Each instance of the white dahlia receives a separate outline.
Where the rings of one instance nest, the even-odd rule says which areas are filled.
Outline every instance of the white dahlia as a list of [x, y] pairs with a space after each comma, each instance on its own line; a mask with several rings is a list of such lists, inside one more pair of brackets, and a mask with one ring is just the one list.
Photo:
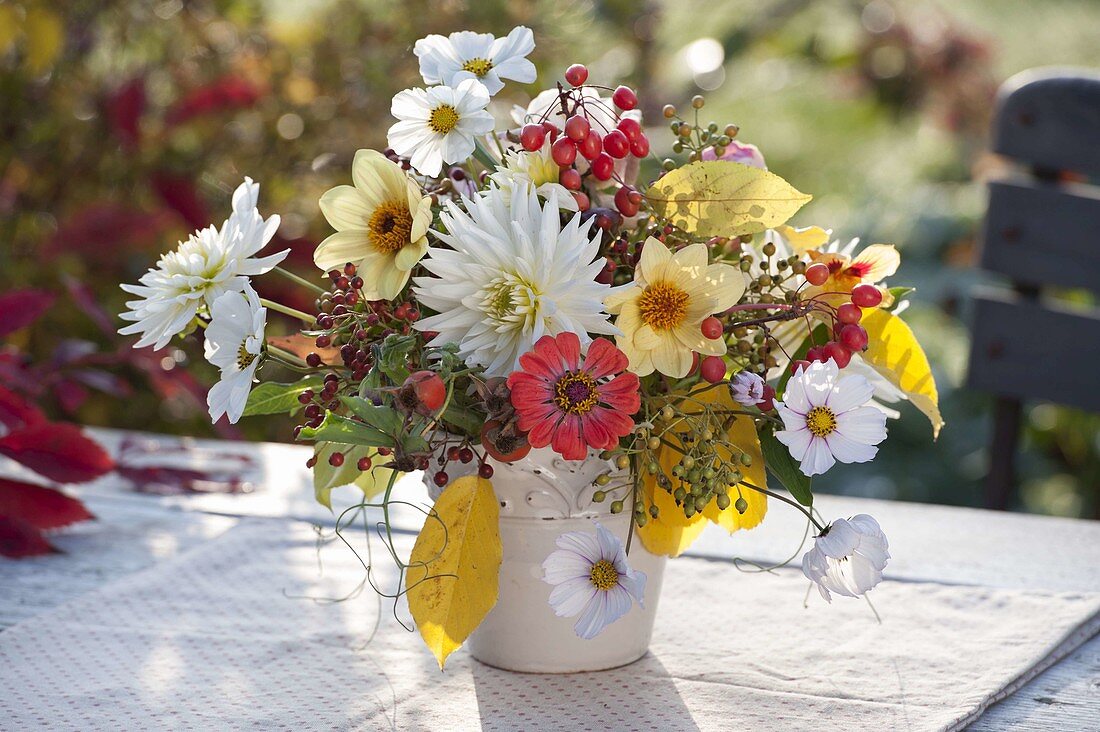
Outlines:
[[436, 234], [450, 249], [430, 247], [422, 265], [436, 277], [413, 277], [415, 292], [419, 302], [438, 313], [416, 322], [417, 329], [439, 333], [429, 344], [457, 343], [467, 364], [484, 366], [488, 376], [505, 376], [517, 369], [519, 356], [529, 351], [540, 337], [568, 331], [576, 333], [586, 346], [592, 334], [618, 335], [618, 330], [610, 324], [602, 303], [612, 288], [594, 281], [605, 264], [598, 254], [599, 234], [591, 234], [592, 218], [582, 223], [578, 213], [563, 227], [560, 223], [558, 194], [553, 190], [544, 206], [530, 185], [522, 181], [516, 185], [508, 202], [496, 186], [474, 199], [464, 199], [465, 210], [449, 200], [440, 218], [444, 231]]
[[143, 334], [133, 347], [140, 348], [151, 345], [156, 349], [162, 348], [176, 335], [184, 331], [198, 313], [209, 311], [215, 300], [227, 292], [242, 292], [248, 284], [248, 277], [267, 273], [288, 255], [290, 249], [262, 258], [252, 257], [272, 239], [281, 217], [274, 215], [265, 220], [256, 209], [259, 186], [247, 177], [233, 194], [231, 214], [220, 230], [212, 226], [195, 232], [174, 251], [162, 255], [156, 266], [140, 278], [139, 285], [121, 284], [122, 290], [140, 297], [125, 304], [130, 310], [120, 315], [121, 319], [134, 322], [118, 331], [122, 335]]

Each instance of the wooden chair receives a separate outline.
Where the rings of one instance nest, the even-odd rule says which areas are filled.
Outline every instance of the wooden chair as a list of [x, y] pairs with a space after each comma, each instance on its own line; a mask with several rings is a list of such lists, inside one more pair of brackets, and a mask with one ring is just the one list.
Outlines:
[[992, 150], [1015, 164], [1017, 171], [989, 183], [989, 205], [981, 236], [980, 268], [1007, 278], [1009, 285], [975, 295], [968, 386], [997, 395], [985, 499], [990, 508], [1007, 509], [1015, 494], [1015, 459], [1024, 400], [1043, 400], [1100, 412], [1100, 308], [1072, 308], [1049, 299], [1050, 290], [1081, 289], [1100, 294], [1100, 188], [1082, 182], [1100, 180], [1100, 73], [1066, 69], [1043, 69], [1024, 72], [1008, 80], [1000, 90], [993, 127]]

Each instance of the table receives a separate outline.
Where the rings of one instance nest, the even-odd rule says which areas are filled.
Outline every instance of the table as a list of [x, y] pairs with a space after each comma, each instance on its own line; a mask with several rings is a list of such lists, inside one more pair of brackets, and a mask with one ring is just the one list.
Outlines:
[[[77, 525], [53, 537], [66, 555], [31, 562], [7, 562], [0, 565], [0, 628], [34, 619], [35, 615], [118, 579], [195, 549], [221, 536], [245, 517], [291, 518], [330, 525], [334, 515], [314, 502], [305, 463], [309, 447], [197, 440], [185, 460], [209, 463], [235, 454], [250, 457], [254, 491], [240, 495], [210, 494], [159, 496], [137, 494], [112, 476], [74, 490], [101, 520]], [[817, 504], [826, 518], [871, 512], [889, 533], [893, 557], [886, 576], [892, 580], [1053, 591], [1100, 592], [1100, 523], [938, 506], [821, 495]], [[973, 730], [1100, 729], [1100, 637], [1094, 637], [991, 709], [969, 727]], [[781, 561], [792, 553], [803, 528], [796, 512], [774, 508], [760, 529], [731, 536], [711, 526], [691, 550], [692, 555], [725, 561], [738, 557], [764, 563]], [[93, 436], [114, 451], [123, 439], [144, 441], [152, 448], [179, 445], [173, 438], [92, 429]], [[417, 475], [405, 477], [406, 498], [428, 500]], [[416, 513], [398, 515], [399, 526], [416, 531]]]

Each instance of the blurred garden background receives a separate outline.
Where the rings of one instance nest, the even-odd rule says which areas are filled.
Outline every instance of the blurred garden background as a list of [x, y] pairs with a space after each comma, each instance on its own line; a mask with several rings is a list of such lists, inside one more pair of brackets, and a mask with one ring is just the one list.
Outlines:
[[[986, 200], [981, 178], [995, 163], [985, 151], [993, 98], [998, 84], [1019, 70], [1045, 65], [1100, 66], [1100, 4], [1090, 0], [817, 0], [646, 0], [315, 0], [162, 0], [41, 2], [0, 0], [0, 307], [7, 336], [0, 352], [0, 383], [31, 396], [54, 416], [86, 424], [198, 435], [289, 441], [291, 423], [265, 419], [210, 427], [205, 410], [205, 389], [215, 378], [194, 335], [161, 352], [133, 351], [115, 332], [124, 297], [117, 283], [130, 282], [193, 229], [224, 220], [231, 191], [246, 173], [262, 183], [260, 211], [283, 215], [275, 249], [291, 246], [290, 268], [313, 277], [312, 249], [329, 232], [316, 204], [320, 193], [346, 178], [354, 150], [384, 147], [392, 94], [420, 82], [411, 43], [427, 34], [469, 29], [503, 34], [519, 23], [534, 29], [540, 78], [557, 79], [569, 63], [585, 62], [595, 81], [637, 87], [656, 152], [672, 143], [659, 107], [706, 94], [704, 118], [740, 124], [740, 139], [760, 146], [771, 168], [816, 198], [793, 223], [831, 228], [837, 238], [898, 244], [904, 261], [897, 282], [918, 286], [908, 318], [934, 362], [946, 427], [937, 443], [920, 415], [891, 424], [890, 436], [872, 465], [839, 466], [814, 482], [819, 491], [978, 506], [987, 465], [991, 397], [965, 391], [968, 293], [981, 278], [974, 269], [975, 236]], [[1018, 510], [1074, 516], [1096, 516], [1100, 489], [1100, 417], [1049, 405], [1030, 405], [1021, 461]], [[500, 117], [540, 90], [511, 84], [497, 98]], [[300, 290], [270, 293], [306, 309]], [[1037, 374], [1049, 376], [1053, 365], [1037, 364]], [[260, 290], [284, 285], [266, 277]]]

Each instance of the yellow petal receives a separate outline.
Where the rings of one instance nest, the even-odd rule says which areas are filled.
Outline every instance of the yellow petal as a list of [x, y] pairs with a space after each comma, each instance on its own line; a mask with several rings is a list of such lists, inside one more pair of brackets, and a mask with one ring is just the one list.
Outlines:
[[650, 283], [664, 279], [665, 266], [672, 258], [672, 254], [664, 243], [653, 237], [649, 237], [643, 245], [642, 253], [638, 268], [644, 275], [645, 281]]
[[[375, 150], [361, 149], [356, 152], [352, 167], [352, 178], [355, 186], [364, 196], [372, 208], [376, 207], [387, 201], [406, 199], [405, 175], [399, 166]], [[400, 179], [393, 177], [395, 172], [400, 175]]]
[[935, 439], [944, 423], [938, 408], [938, 393], [928, 360], [908, 325], [897, 316], [887, 311], [878, 308], [865, 310], [860, 324], [866, 329], [869, 339], [868, 349], [862, 354], [863, 360], [906, 394], [913, 403], [930, 421]]
[[652, 326], [645, 324], [637, 328], [634, 333], [633, 343], [634, 347], [640, 350], [652, 350], [658, 347], [661, 341], [661, 336], [656, 332]]
[[709, 292], [715, 299], [714, 312], [721, 312], [736, 304], [740, 299], [746, 288], [744, 275], [738, 269], [726, 264], [717, 263], [706, 267], [706, 279]]
[[336, 268], [342, 268], [346, 262], [358, 263], [373, 253], [367, 230], [346, 230], [336, 232], [328, 237], [319, 244], [314, 253], [314, 261], [317, 267], [326, 271]]
[[394, 263], [396, 268], [400, 270], [407, 271], [411, 270], [423, 257], [427, 251], [428, 247], [427, 237], [422, 237], [421, 239], [404, 246], [394, 255]]
[[900, 264], [900, 256], [896, 249], [893, 245], [873, 244], [861, 251], [852, 261], [849, 267], [853, 267], [857, 265], [869, 265], [870, 269], [860, 274], [862, 282], [876, 283], [895, 274]]
[[682, 346], [671, 332], [661, 334], [658, 345], [654, 348], [649, 350], [655, 369], [669, 376], [676, 378], [682, 378], [690, 371], [693, 359], [691, 350]]
[[701, 242], [696, 242], [681, 249], [671, 256], [671, 264], [678, 269], [685, 270], [690, 278], [701, 278], [708, 265], [708, 253], [706, 245]]
[[324, 216], [331, 226], [338, 231], [349, 230], [363, 230], [367, 228], [371, 216], [374, 212], [375, 207], [370, 204], [365, 196], [355, 187], [348, 185], [339, 185], [325, 192], [319, 200], [319, 205]]

